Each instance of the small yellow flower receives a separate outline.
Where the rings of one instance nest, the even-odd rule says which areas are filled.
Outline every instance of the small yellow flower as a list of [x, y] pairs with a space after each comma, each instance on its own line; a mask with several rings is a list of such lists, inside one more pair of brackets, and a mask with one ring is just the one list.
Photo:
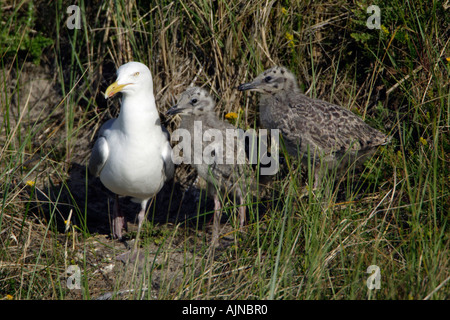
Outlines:
[[287, 40], [292, 41], [293, 41], [294, 37], [293, 34], [292, 34], [288, 32], [286, 32], [285, 37]]
[[425, 147], [428, 143], [427, 140], [422, 137], [420, 137], [419, 140]]
[[238, 118], [238, 114], [235, 112], [230, 112], [226, 114], [225, 117], [227, 119], [236, 119]]
[[450, 63], [450, 57], [446, 57], [446, 61]]
[[12, 295], [8, 294], [6, 296], [6, 300], [13, 300], [14, 299]]
[[286, 8], [282, 7], [281, 10], [282, 14], [284, 15], [288, 15], [288, 10]]
[[294, 35], [288, 32], [285, 33], [285, 37], [288, 41], [288, 44], [291, 49], [291, 51], [294, 51], [295, 46], [294, 39]]
[[385, 33], [383, 34], [389, 35], [390, 32], [389, 31], [384, 25], [381, 25], [381, 30]]
[[36, 183], [32, 180], [27, 180], [26, 183], [27, 186], [33, 187], [35, 184]]

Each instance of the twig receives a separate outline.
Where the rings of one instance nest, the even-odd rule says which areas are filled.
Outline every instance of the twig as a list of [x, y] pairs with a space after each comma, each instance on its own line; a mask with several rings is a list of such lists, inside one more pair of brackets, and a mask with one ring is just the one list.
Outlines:
[[431, 292], [423, 299], [425, 300], [429, 300], [431, 296], [439, 290], [450, 280], [450, 276], [449, 276]]

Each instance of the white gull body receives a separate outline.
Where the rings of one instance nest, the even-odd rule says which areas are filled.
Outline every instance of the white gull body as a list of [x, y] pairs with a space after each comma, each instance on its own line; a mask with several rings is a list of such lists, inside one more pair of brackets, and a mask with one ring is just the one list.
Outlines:
[[118, 118], [109, 120], [101, 127], [98, 138], [93, 149], [89, 164], [89, 169], [92, 174], [99, 177], [104, 186], [117, 195], [113, 211], [113, 235], [118, 238], [122, 238], [122, 229], [126, 227], [126, 222], [119, 208], [117, 196], [130, 196], [141, 203], [141, 210], [139, 214], [139, 227], [143, 221], [148, 200], [159, 192], [166, 181], [172, 178], [174, 167], [171, 157], [171, 148], [166, 133], [162, 130], [153, 92], [153, 86], [151, 72], [144, 64], [136, 62], [130, 62], [121, 66], [117, 72], [117, 80], [105, 91], [105, 98], [109, 98], [118, 92], [122, 92], [123, 96], [121, 108]]

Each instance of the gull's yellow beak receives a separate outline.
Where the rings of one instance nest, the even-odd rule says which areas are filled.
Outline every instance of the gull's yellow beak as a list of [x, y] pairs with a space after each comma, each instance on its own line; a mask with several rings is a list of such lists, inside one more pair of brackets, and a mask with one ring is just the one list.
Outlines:
[[105, 99], [107, 99], [111, 97], [117, 93], [121, 91], [122, 91], [125, 86], [129, 85], [130, 84], [125, 84], [119, 85], [116, 81], [109, 86], [105, 92]]

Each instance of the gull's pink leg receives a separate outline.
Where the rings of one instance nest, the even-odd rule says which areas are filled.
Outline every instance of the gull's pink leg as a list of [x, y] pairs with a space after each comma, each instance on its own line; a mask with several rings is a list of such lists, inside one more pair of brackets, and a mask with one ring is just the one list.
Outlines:
[[214, 247], [218, 245], [219, 232], [220, 222], [222, 214], [222, 206], [219, 199], [217, 192], [214, 196], [214, 218], [213, 225], [212, 240], [212, 244]]
[[113, 237], [118, 239], [121, 240], [122, 238], [122, 231], [123, 227], [126, 231], [127, 229], [127, 223], [119, 204], [119, 198], [117, 194], [115, 197], [113, 209], [113, 216], [112, 225], [113, 233]]
[[243, 197], [240, 192], [239, 194], [240, 204], [239, 210], [240, 226], [239, 228], [240, 232], [243, 232], [243, 228], [245, 224], [246, 220], [246, 207], [244, 204], [245, 202]]
[[140, 229], [145, 217], [147, 202], [148, 202], [148, 198], [147, 200], [143, 200], [141, 203], [141, 209], [138, 215], [138, 225], [139, 231]]

